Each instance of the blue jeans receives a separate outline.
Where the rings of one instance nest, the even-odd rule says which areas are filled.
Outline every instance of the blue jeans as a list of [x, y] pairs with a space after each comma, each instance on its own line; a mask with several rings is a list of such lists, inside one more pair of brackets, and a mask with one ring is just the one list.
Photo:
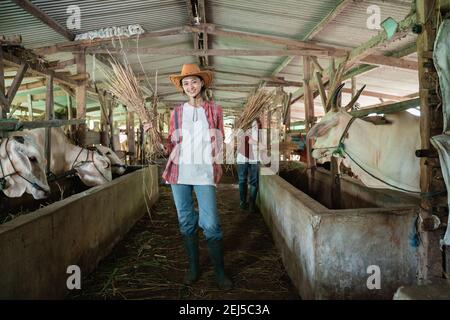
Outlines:
[[251, 187], [252, 186], [256, 188], [258, 187], [258, 165], [257, 163], [251, 164], [253, 163], [248, 163], [237, 164], [237, 169], [239, 184], [249, 183]]
[[[211, 185], [197, 185], [171, 184], [172, 191], [177, 211], [179, 226], [181, 234], [187, 236], [195, 234], [197, 231], [197, 224], [202, 229], [206, 239], [209, 240], [221, 240], [223, 236], [217, 209], [216, 194], [216, 187]], [[194, 208], [192, 191], [195, 191], [199, 208], [199, 213]]]

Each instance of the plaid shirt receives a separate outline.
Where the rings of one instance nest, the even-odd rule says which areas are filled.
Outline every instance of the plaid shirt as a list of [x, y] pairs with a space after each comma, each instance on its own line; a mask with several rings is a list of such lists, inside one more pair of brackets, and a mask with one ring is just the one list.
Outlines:
[[[177, 184], [178, 180], [179, 166], [178, 167], [182, 137], [181, 131], [182, 129], [182, 125], [183, 105], [177, 105], [171, 113], [169, 133], [167, 141], [166, 148], [170, 154], [168, 162], [162, 177], [164, 179], [170, 184]], [[211, 137], [211, 142], [213, 162], [213, 167], [214, 183], [219, 183], [222, 175], [222, 168], [220, 163], [217, 163], [218, 158], [221, 154], [222, 146], [224, 138], [223, 118], [222, 109], [221, 107], [212, 102], [205, 101], [202, 107], [205, 111], [206, 116], [209, 126]], [[219, 133], [220, 137], [217, 136]]]

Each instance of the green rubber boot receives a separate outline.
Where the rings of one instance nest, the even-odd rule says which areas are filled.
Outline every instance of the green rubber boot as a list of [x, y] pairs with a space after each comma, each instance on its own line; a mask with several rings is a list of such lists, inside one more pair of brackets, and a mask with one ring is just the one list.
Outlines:
[[225, 275], [224, 266], [223, 251], [223, 247], [222, 240], [208, 240], [207, 243], [208, 250], [211, 260], [213, 264], [216, 277], [217, 284], [220, 290], [230, 290], [233, 286], [231, 280]]
[[250, 196], [249, 207], [249, 211], [252, 213], [256, 213], [257, 211], [256, 201], [257, 197], [257, 193], [258, 191], [257, 187], [251, 186], [250, 187]]
[[244, 210], [247, 210], [248, 208], [247, 195], [247, 190], [248, 186], [246, 182], [244, 183], [239, 183], [240, 204], [240, 208]]
[[183, 236], [183, 240], [185, 248], [188, 258], [189, 265], [189, 269], [184, 277], [183, 283], [189, 285], [190, 285], [197, 281], [199, 277], [199, 253], [198, 238], [198, 234], [187, 236]]

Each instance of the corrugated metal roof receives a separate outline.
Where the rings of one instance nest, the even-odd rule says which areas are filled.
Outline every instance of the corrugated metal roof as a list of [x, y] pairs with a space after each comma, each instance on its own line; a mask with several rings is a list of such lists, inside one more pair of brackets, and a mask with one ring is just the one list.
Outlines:
[[209, 0], [206, 5], [210, 8], [207, 20], [221, 27], [235, 30], [300, 39], [307, 35], [311, 29], [321, 21], [341, 0], [328, 0], [324, 1], [310, 0], [299, 1], [293, 0], [269, 1], [264, 2], [257, 0]]
[[[206, 21], [225, 29], [284, 37], [301, 40], [339, 4], [342, 0], [294, 0], [272, 1], [250, 0], [206, 0]], [[146, 31], [160, 30], [189, 24], [186, 2], [182, 0], [104, 0], [100, 1], [90, 0], [75, 1], [71, 0], [30, 0], [37, 6], [55, 20], [65, 27], [69, 15], [66, 11], [69, 5], [78, 5], [81, 10], [81, 30], [72, 30], [75, 34], [107, 27], [134, 24], [141, 24]], [[352, 48], [358, 46], [377, 34], [379, 30], [370, 30], [365, 26], [368, 17], [367, 8], [371, 5], [379, 6], [382, 20], [389, 16], [400, 22], [408, 13], [413, 0], [368, 0], [351, 4], [313, 39], [319, 43]], [[284, 61], [286, 57], [215, 56], [210, 58], [211, 65], [216, 71], [214, 84], [259, 84], [258, 76], [269, 76]], [[22, 34], [24, 44], [27, 48], [40, 47], [66, 41], [63, 37], [16, 5], [8, 1], [0, 1], [0, 34], [7, 35]], [[158, 79], [160, 93], [173, 93], [175, 89], [166, 85], [170, 83], [166, 74], [179, 72], [183, 63], [197, 62], [199, 58], [192, 56], [179, 56], [139, 54], [129, 53], [127, 57], [133, 68], [139, 74], [145, 71], [152, 82], [156, 71], [161, 75]], [[405, 72], [387, 68], [380, 68], [375, 72], [359, 77], [358, 83], [368, 83], [368, 90], [400, 95], [406, 94], [416, 89], [417, 85], [413, 72]], [[283, 49], [283, 46], [245, 40], [223, 36], [209, 35], [209, 47], [215, 49]], [[193, 48], [193, 38], [191, 34], [185, 35], [140, 39], [139, 48], [152, 47], [165, 48]], [[215, 92], [216, 99], [232, 99], [220, 103], [226, 107], [241, 105], [251, 87], [237, 87], [235, 92], [231, 92], [229, 87]], [[278, 75], [289, 81], [302, 81], [302, 58], [296, 57]], [[402, 48], [416, 40], [415, 35], [409, 35], [405, 38], [380, 49], [379, 52], [388, 52]], [[67, 60], [72, 58], [72, 53], [60, 53], [47, 57], [51, 60]], [[293, 118], [303, 113], [302, 102], [296, 102], [293, 111]], [[93, 78], [93, 60], [90, 54], [87, 58], [87, 70]], [[380, 102], [377, 98], [361, 97], [362, 105]], [[137, 44], [135, 40], [123, 41], [124, 47], [136, 48]], [[183, 99], [180, 94], [166, 96], [167, 100]], [[325, 69], [330, 61], [326, 59], [319, 59], [320, 63]], [[97, 80], [101, 80], [101, 73], [96, 70], [95, 75]], [[75, 74], [75, 66], [66, 68]], [[285, 88], [286, 91], [293, 91], [297, 88]], [[321, 108], [319, 100], [317, 100], [317, 109]], [[252, 74], [254, 77], [236, 74]], [[395, 85], [399, 81], [404, 81], [401, 85]], [[344, 102], [348, 97], [344, 94]], [[394, 82], [386, 81], [393, 78]], [[244, 98], [239, 101], [235, 98]]]
[[65, 27], [69, 15], [66, 11], [69, 5], [75, 5], [79, 7], [81, 11], [81, 30], [72, 30], [76, 34], [107, 27], [128, 25], [133, 24], [141, 24], [146, 31], [159, 30], [178, 26], [188, 24], [188, 20], [185, 1], [179, 0], [128, 0], [124, 1], [118, 0], [83, 0], [79, 1], [71, 0], [32, 0], [33, 3], [59, 23]]
[[28, 48], [31, 48], [39, 46], [48, 45], [59, 42], [66, 41], [66, 39], [62, 36], [36, 18], [31, 15], [24, 10], [8, 0], [6, 1], [0, 1], [0, 34], [7, 36], [18, 35], [22, 35], [23, 45]]
[[381, 22], [390, 16], [398, 22], [404, 19], [410, 11], [412, 0], [403, 1], [366, 0], [368, 1], [355, 2], [348, 6], [316, 36], [312, 40], [341, 46], [356, 47], [367, 41], [372, 37], [377, 35], [380, 29], [371, 29], [371, 14], [372, 16], [371, 6], [375, 6], [379, 8]]

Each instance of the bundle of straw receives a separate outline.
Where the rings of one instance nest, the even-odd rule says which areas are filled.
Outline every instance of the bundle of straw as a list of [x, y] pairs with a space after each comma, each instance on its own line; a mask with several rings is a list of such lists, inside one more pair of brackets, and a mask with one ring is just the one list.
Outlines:
[[129, 110], [135, 112], [139, 117], [145, 127], [151, 127], [147, 132], [148, 141], [147, 148], [147, 158], [153, 159], [164, 156], [164, 149], [162, 143], [162, 139], [160, 134], [157, 130], [157, 126], [152, 125], [157, 122], [152, 120], [158, 115], [156, 113], [152, 114], [145, 106], [145, 99], [142, 90], [134, 73], [129, 64], [124, 66], [112, 57], [109, 61], [112, 69], [112, 71], [102, 68], [102, 70], [106, 77], [105, 83], [109, 86], [108, 90], [121, 101], [126, 105]]
[[251, 127], [254, 120], [259, 117], [264, 110], [268, 110], [273, 103], [276, 94], [265, 91], [261, 88], [250, 95], [245, 105], [241, 116], [237, 120], [235, 124], [235, 128], [238, 129], [246, 130]]

